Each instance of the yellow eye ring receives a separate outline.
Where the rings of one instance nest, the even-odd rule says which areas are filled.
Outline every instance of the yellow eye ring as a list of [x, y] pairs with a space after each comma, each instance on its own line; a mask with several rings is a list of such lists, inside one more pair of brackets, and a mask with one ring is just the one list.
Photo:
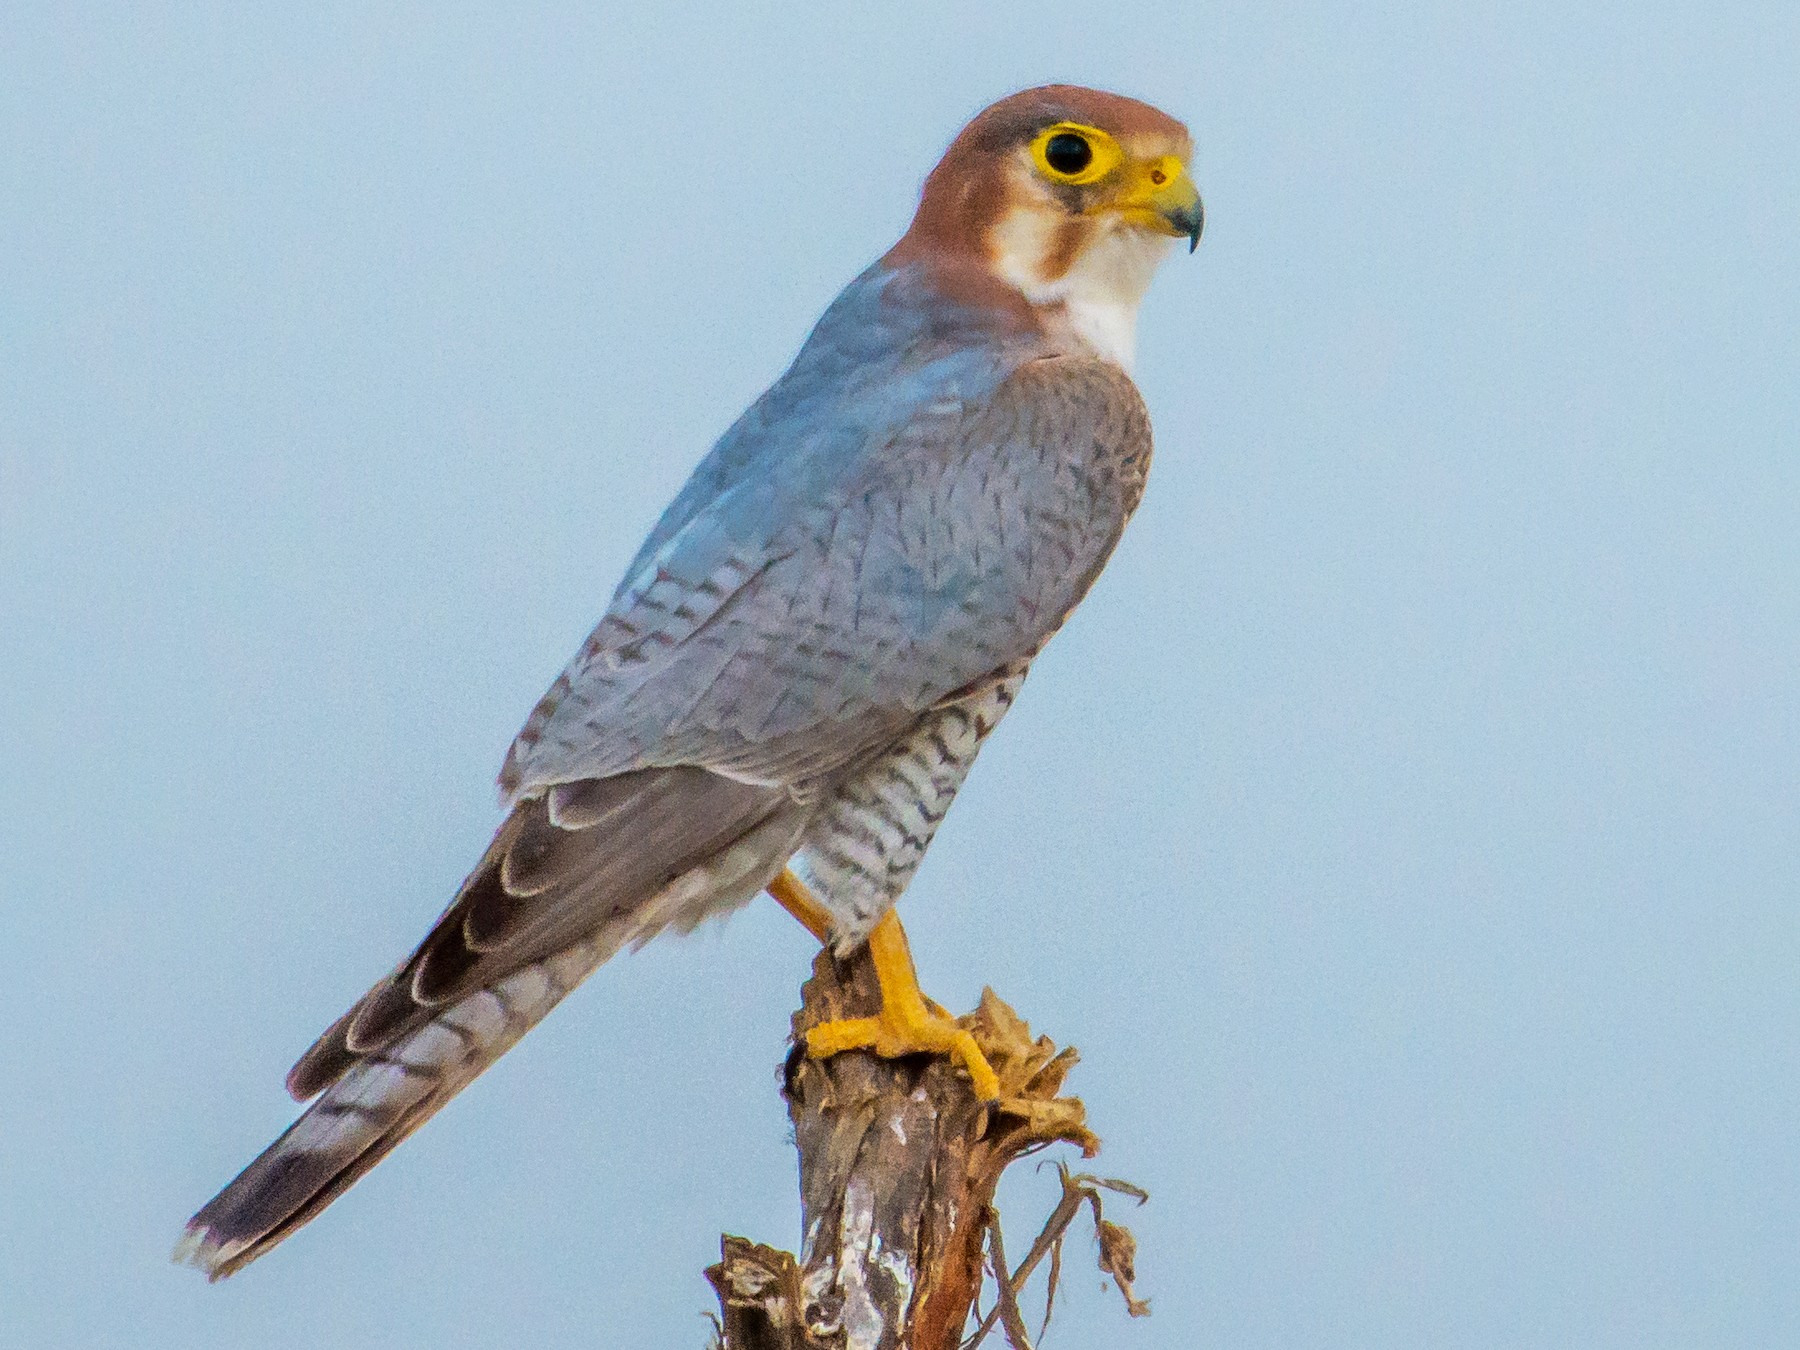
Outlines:
[[1039, 172], [1052, 182], [1069, 185], [1082, 185], [1096, 182], [1111, 173], [1123, 159], [1123, 152], [1111, 136], [1097, 128], [1070, 122], [1059, 122], [1041, 131], [1031, 144], [1032, 161]]

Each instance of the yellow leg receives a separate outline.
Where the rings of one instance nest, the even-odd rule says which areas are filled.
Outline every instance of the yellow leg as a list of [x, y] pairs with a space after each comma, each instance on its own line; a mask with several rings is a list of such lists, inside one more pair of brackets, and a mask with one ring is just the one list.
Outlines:
[[785, 868], [767, 887], [768, 893], [821, 943], [828, 942], [830, 935], [830, 919], [828, 914], [791, 870]]
[[921, 1052], [949, 1055], [968, 1071], [976, 1095], [984, 1101], [999, 1100], [999, 1080], [971, 1035], [928, 1002], [920, 990], [905, 934], [896, 915], [890, 910], [870, 933], [869, 944], [882, 994], [882, 1006], [878, 1016], [826, 1022], [810, 1029], [806, 1036], [808, 1054], [821, 1058], [852, 1049], [868, 1049], [885, 1058]]
[[[998, 1100], [999, 1081], [971, 1035], [955, 1025], [953, 1018], [920, 990], [905, 933], [892, 910], [877, 923], [868, 940], [882, 994], [883, 1007], [877, 1017], [839, 1020], [814, 1027], [807, 1034], [808, 1054], [821, 1058], [852, 1049], [869, 1049], [886, 1058], [915, 1053], [943, 1053], [959, 1061], [969, 1073], [978, 1096], [984, 1100]], [[822, 943], [830, 940], [831, 921], [827, 912], [793, 872], [785, 868], [767, 887], [771, 896]]]

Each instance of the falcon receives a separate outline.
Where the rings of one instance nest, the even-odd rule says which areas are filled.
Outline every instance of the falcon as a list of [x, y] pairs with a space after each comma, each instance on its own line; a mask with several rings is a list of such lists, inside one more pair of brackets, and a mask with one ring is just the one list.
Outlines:
[[997, 1098], [997, 1079], [970, 1036], [920, 991], [895, 907], [984, 741], [1013, 702], [1032, 660], [1090, 588], [1141, 497], [1153, 446], [1147, 412], [1130, 376], [1137, 310], [1155, 269], [1177, 239], [1197, 246], [1203, 219], [1184, 126], [1141, 101], [1076, 86], [1046, 86], [1001, 99], [962, 129], [929, 176], [907, 233], [831, 303], [788, 369], [714, 445], [644, 542], [596, 628], [530, 715], [499, 773], [505, 820], [453, 900], [415, 950], [319, 1037], [286, 1077], [290, 1094], [311, 1103], [295, 1123], [191, 1220], [175, 1254], [218, 1279], [244, 1267], [307, 1222], [455, 1095], [614, 953], [738, 908], [766, 890], [841, 955], [869, 946], [883, 995], [879, 1015], [822, 1024], [807, 1035], [806, 1052], [943, 1053], [961, 1063], [978, 1098]]

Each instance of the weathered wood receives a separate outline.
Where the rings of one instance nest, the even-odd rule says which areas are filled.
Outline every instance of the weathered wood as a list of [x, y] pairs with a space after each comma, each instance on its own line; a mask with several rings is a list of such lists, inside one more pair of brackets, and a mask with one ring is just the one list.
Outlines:
[[[863, 1051], [813, 1061], [796, 1048], [786, 1065], [785, 1088], [799, 1156], [803, 1243], [799, 1258], [731, 1236], [723, 1239], [721, 1261], [706, 1272], [722, 1304], [720, 1344], [726, 1350], [956, 1350], [982, 1288], [988, 1255], [999, 1251], [992, 1199], [1001, 1175], [1011, 1163], [1054, 1142], [1070, 1143], [1091, 1157], [1098, 1147], [1079, 1100], [1058, 1095], [1078, 1056], [1030, 1030], [1003, 1002], [987, 990], [977, 1011], [963, 1019], [999, 1076], [1004, 1096], [997, 1107], [976, 1102], [966, 1079], [941, 1057], [921, 1056], [888, 1062]], [[873, 1014], [880, 996], [866, 953], [841, 962], [821, 951], [793, 1022], [796, 1043], [819, 1021]], [[1091, 1178], [1067, 1178], [1064, 1203], [1004, 1293], [1006, 1335], [1019, 1342], [1013, 1293], [1052, 1246], [1054, 1271], [1063, 1233], [1085, 1196], [1101, 1219]], [[1129, 1260], [1113, 1272], [1134, 1313], [1144, 1310], [1129, 1290]]]

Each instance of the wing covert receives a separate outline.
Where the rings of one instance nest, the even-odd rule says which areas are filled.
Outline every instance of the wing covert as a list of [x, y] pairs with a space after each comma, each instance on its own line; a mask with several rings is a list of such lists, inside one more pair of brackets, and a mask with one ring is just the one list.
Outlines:
[[978, 401], [945, 395], [919, 407], [904, 421], [833, 457], [833, 472], [785, 482], [779, 474], [741, 478], [693, 513], [622, 588], [607, 616], [541, 704], [510, 754], [502, 786], [511, 797], [531, 795], [559, 782], [653, 767], [695, 765], [753, 782], [793, 783], [833, 771], [898, 735], [926, 709], [999, 667], [1030, 658], [1058, 628], [1098, 574], [1141, 494], [1151, 448], [1148, 418], [1130, 378], [1109, 362], [1055, 355], [1021, 362]]

